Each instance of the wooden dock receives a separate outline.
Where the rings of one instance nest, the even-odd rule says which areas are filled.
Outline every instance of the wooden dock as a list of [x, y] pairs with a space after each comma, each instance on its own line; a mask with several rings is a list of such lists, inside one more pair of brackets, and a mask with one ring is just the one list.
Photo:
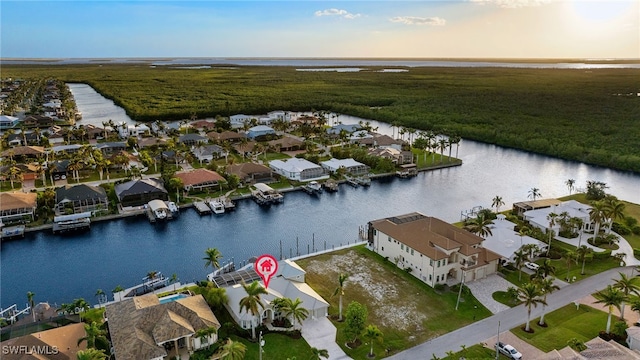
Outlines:
[[211, 214], [212, 211], [210, 207], [203, 201], [197, 201], [193, 203], [193, 204], [196, 210], [200, 215]]

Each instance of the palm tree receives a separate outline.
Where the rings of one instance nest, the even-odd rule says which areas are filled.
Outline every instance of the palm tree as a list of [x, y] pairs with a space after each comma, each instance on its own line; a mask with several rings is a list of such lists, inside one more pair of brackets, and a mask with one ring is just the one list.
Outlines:
[[105, 294], [103, 290], [98, 288], [95, 294], [95, 295], [98, 299], [99, 305], [101, 305], [104, 300], [105, 296]]
[[601, 222], [605, 219], [605, 207], [604, 203], [600, 201], [592, 202], [592, 207], [589, 211], [589, 216], [590, 220], [594, 223], [594, 243], [597, 238], [599, 234], [600, 226]]
[[548, 231], [549, 235], [549, 242], [547, 250], [547, 257], [549, 256], [553, 234], [553, 226], [555, 226], [558, 215], [556, 213], [552, 212], [547, 215], [547, 219], [549, 222], [549, 227]]
[[543, 279], [546, 278], [551, 275], [555, 275], [555, 267], [551, 264], [551, 260], [549, 259], [545, 259], [539, 267], [537, 271], [542, 277]]
[[569, 194], [570, 196], [574, 188], [575, 180], [573, 179], [568, 179], [565, 183], [567, 186], [569, 190]]
[[547, 305], [545, 300], [539, 297], [542, 295], [540, 288], [534, 283], [527, 283], [518, 288], [518, 300], [524, 303], [527, 308], [527, 319], [525, 329], [526, 332], [531, 332], [530, 325], [530, 320], [532, 307], [536, 307], [538, 303], [545, 305]]
[[77, 360], [105, 360], [109, 357], [105, 354], [104, 350], [98, 350], [93, 348], [89, 348], [87, 349], [78, 351], [76, 355]]
[[525, 251], [520, 250], [515, 252], [514, 253], [514, 262], [515, 266], [519, 269], [519, 281], [521, 281], [522, 270], [522, 266], [523, 268], [525, 262], [528, 261], [528, 257]]
[[210, 326], [210, 327], [203, 328], [196, 331], [194, 335], [196, 338], [200, 339], [201, 344], [208, 344], [208, 346], [212, 345], [208, 343], [211, 336], [217, 333], [217, 329], [214, 327]]
[[486, 218], [483, 214], [479, 214], [476, 218], [467, 221], [463, 228], [468, 231], [482, 237], [485, 237], [489, 235], [493, 235], [491, 229], [489, 225], [493, 224], [493, 220]]
[[625, 273], [620, 272], [620, 279], [616, 280], [616, 281], [613, 287], [620, 290], [625, 296], [620, 305], [621, 319], [624, 320], [625, 301], [629, 298], [631, 294], [640, 295], [640, 285], [638, 277], [628, 277]]
[[91, 324], [84, 324], [85, 331], [87, 336], [80, 338], [77, 342], [78, 347], [83, 341], [87, 341], [87, 348], [96, 348], [96, 341], [100, 340], [102, 342], [106, 342], [108, 341], [106, 337], [106, 332], [101, 326], [101, 325], [95, 322], [91, 322]]
[[441, 164], [443, 162], [443, 158], [444, 150], [446, 150], [448, 143], [447, 139], [443, 138], [440, 138], [438, 141], [438, 148], [440, 151], [441, 156], [440, 160]]
[[594, 250], [590, 248], [585, 245], [582, 245], [576, 249], [576, 254], [577, 252], [578, 257], [582, 262], [581, 275], [584, 275], [585, 271], [585, 265], [586, 259], [592, 255]]
[[36, 321], [35, 316], [34, 308], [35, 304], [34, 299], [35, 293], [34, 293], [30, 291], [28, 292], [27, 293], [27, 297], [30, 308], [30, 311], [32, 315], [33, 321], [34, 322]]
[[541, 193], [540, 193], [539, 189], [534, 187], [529, 190], [529, 193], [528, 197], [533, 199], [531, 200], [535, 201], [538, 197], [541, 197]]
[[605, 204], [604, 210], [604, 214], [608, 221], [609, 222], [608, 233], [610, 233], [612, 229], [613, 222], [618, 219], [624, 219], [625, 204], [617, 199], [616, 197], [611, 195], [607, 195], [604, 200]]
[[174, 284], [174, 293], [176, 290], [176, 286], [178, 279], [178, 277], [176, 273], [173, 273], [170, 279], [170, 282]]
[[205, 268], [209, 267], [210, 266], [214, 268], [215, 269], [219, 269], [220, 265], [219, 261], [222, 257], [222, 255], [220, 251], [216, 248], [208, 248], [205, 252], [206, 256], [202, 259], [205, 260]]
[[598, 292], [593, 296], [598, 300], [594, 303], [599, 303], [604, 305], [608, 307], [608, 315], [606, 329], [606, 333], [609, 334], [611, 326], [611, 318], [613, 309], [616, 308], [620, 311], [620, 304], [625, 300], [625, 296], [623, 292], [609, 284], [606, 289]]
[[221, 354], [220, 360], [240, 360], [244, 359], [244, 357], [246, 350], [246, 346], [239, 341], [234, 341], [229, 338], [221, 348], [220, 356]]
[[338, 278], [338, 282], [339, 282], [338, 286], [334, 291], [333, 296], [339, 295], [339, 321], [343, 320], [342, 316], [342, 312], [343, 306], [342, 298], [344, 294], [344, 289], [345, 281], [347, 280], [348, 276], [347, 274], [341, 273]]
[[570, 271], [571, 264], [577, 261], [577, 254], [575, 251], [569, 250], [567, 251], [566, 251], [564, 255], [567, 267], [567, 276], [565, 280], [570, 281], [569, 275]]
[[578, 247], [582, 246], [581, 245], [581, 241], [583, 230], [584, 225], [584, 221], [580, 218], [576, 217], [571, 217], [570, 222], [574, 228], [578, 233], [579, 238], [579, 242]]
[[283, 305], [281, 309], [284, 313], [286, 317], [291, 316], [293, 320], [293, 326], [295, 329], [296, 321], [300, 323], [306, 319], [309, 315], [309, 311], [301, 306], [302, 302], [298, 297], [294, 300], [288, 298], [284, 298]]
[[499, 213], [499, 207], [506, 204], [504, 202], [501, 196], [496, 195], [493, 199], [492, 207], [495, 207], [496, 209], [496, 213]]
[[541, 317], [538, 324], [544, 326], [545, 323], [544, 320], [547, 296], [555, 291], [561, 289], [555, 283], [554, 285], [555, 278], [549, 277], [550, 278], [545, 278], [537, 280], [538, 286], [543, 295], [543, 308]]
[[[258, 317], [260, 314], [258, 307], [260, 307], [264, 309], [264, 305], [262, 304], [260, 295], [264, 294], [264, 295], [268, 294], [267, 290], [258, 283], [258, 281], [255, 281], [250, 284], [243, 283], [242, 285], [244, 289], [247, 294], [247, 296], [241, 299], [239, 303], [240, 311], [244, 310], [248, 313], [251, 313], [254, 317], [259, 319]], [[255, 321], [253, 320], [251, 321], [252, 331], [252, 338], [256, 339], [255, 338]]]
[[369, 357], [373, 357], [374, 356], [373, 349], [374, 341], [378, 341], [381, 343], [383, 334], [382, 333], [376, 325], [368, 325], [365, 329], [362, 335], [364, 338], [370, 342], [370, 350]]
[[311, 360], [319, 360], [322, 358], [328, 359], [329, 357], [329, 355], [328, 350], [324, 349], [318, 349], [314, 347], [311, 348], [312, 355]]

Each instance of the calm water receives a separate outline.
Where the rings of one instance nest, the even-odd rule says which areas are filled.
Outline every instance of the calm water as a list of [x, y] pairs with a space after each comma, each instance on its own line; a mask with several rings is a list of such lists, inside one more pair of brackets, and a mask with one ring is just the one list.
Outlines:
[[[556, 197], [568, 194], [564, 181], [574, 178], [578, 187], [583, 187], [587, 180], [603, 181], [610, 185], [610, 193], [634, 203], [640, 203], [640, 176], [552, 158], [475, 142], [462, 140], [458, 155], [464, 162], [463, 166], [424, 173], [413, 179], [403, 180], [393, 178], [374, 181], [370, 188], [353, 188], [343, 185], [337, 194], [324, 193], [318, 199], [301, 192], [286, 193], [284, 204], [263, 209], [249, 200], [239, 202], [236, 212], [219, 216], [200, 216], [192, 209], [184, 210], [179, 219], [165, 224], [151, 224], [144, 218], [134, 218], [93, 224], [90, 233], [63, 237], [44, 232], [28, 235], [25, 240], [2, 243], [0, 247], [1, 305], [5, 307], [15, 303], [25, 305], [27, 291], [36, 292], [36, 301], [47, 301], [60, 304], [81, 297], [93, 302], [96, 289], [101, 288], [108, 293], [119, 284], [125, 287], [137, 284], [152, 269], [169, 275], [175, 272], [182, 281], [202, 280], [208, 271], [204, 269], [203, 252], [208, 247], [218, 247], [227, 260], [233, 257], [237, 262], [266, 252], [280, 257], [280, 241], [283, 257], [307, 253], [307, 247], [318, 250], [352, 242], [357, 239], [358, 228], [371, 220], [414, 211], [418, 211], [452, 222], [460, 220], [460, 211], [480, 205], [488, 208], [496, 195], [502, 196], [507, 207], [518, 201], [526, 200], [529, 189], [536, 186], [544, 197]], [[391, 134], [391, 128], [386, 124], [371, 122], [381, 132]], [[339, 120], [345, 123], [358, 122], [357, 118], [340, 115]]]

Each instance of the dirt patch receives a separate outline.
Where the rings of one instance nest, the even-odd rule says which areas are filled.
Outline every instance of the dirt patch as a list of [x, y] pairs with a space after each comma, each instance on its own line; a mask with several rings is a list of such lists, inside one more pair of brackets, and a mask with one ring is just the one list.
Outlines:
[[[349, 275], [345, 283], [344, 311], [349, 302], [363, 296], [368, 298], [368, 303], [378, 306], [368, 306], [369, 318], [376, 319], [376, 323], [384, 327], [396, 329], [402, 331], [418, 331], [423, 330], [422, 325], [427, 319], [424, 309], [418, 309], [416, 304], [420, 303], [419, 294], [407, 294], [407, 290], [398, 276], [386, 276], [377, 271], [376, 263], [356, 252], [352, 251], [342, 254], [337, 254], [317, 260], [313, 259], [308, 261], [305, 266], [308, 276], [321, 273], [324, 278], [336, 279], [336, 288], [338, 275], [343, 272]], [[358, 294], [358, 296], [351, 296], [347, 294]]]

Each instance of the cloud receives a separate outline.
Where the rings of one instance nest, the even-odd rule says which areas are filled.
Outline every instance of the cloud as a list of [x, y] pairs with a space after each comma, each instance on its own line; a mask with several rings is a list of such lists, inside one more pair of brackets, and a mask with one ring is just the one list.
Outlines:
[[538, 6], [550, 3], [554, 0], [468, 0], [471, 2], [483, 5], [494, 5], [503, 8], [518, 8]]
[[361, 14], [355, 14], [351, 13], [346, 10], [342, 9], [330, 8], [331, 9], [319, 10], [315, 12], [315, 16], [337, 16], [342, 17], [346, 19], [353, 19], [357, 18], [361, 16]]
[[402, 16], [397, 16], [399, 17], [394, 17], [389, 20], [392, 22], [402, 23], [408, 25], [422, 25], [439, 26], [443, 26], [446, 24], [446, 20], [438, 17], [424, 17]]

